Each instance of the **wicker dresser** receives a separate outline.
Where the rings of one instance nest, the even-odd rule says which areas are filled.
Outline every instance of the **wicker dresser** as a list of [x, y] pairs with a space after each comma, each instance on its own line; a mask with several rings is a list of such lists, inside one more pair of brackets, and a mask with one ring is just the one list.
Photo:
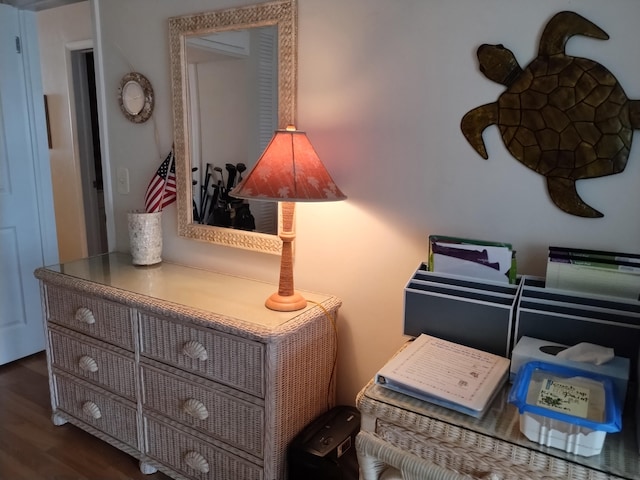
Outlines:
[[277, 288], [269, 284], [166, 263], [149, 267], [133, 267], [127, 254], [109, 254], [36, 270], [35, 275], [41, 282], [48, 343], [47, 350], [54, 423], [61, 425], [68, 421], [139, 459], [142, 472], [151, 473], [159, 470], [176, 479], [279, 480], [285, 478], [286, 448], [290, 440], [314, 418], [334, 405], [333, 369], [336, 343], [333, 321], [341, 302], [335, 297], [304, 293], [310, 305], [302, 311], [287, 313], [266, 310], [262, 302]]
[[361, 430], [356, 439], [356, 446], [363, 480], [391, 479], [416, 480], [462, 480], [466, 479], [507, 480], [576, 479], [585, 480], [640, 479], [640, 462], [633, 420], [626, 422], [621, 433], [608, 434], [601, 455], [586, 457], [570, 454], [529, 441], [520, 433], [517, 408], [507, 403], [508, 385], [503, 389], [483, 418], [478, 419], [388, 390], [371, 382], [357, 395], [357, 405], [362, 414]]

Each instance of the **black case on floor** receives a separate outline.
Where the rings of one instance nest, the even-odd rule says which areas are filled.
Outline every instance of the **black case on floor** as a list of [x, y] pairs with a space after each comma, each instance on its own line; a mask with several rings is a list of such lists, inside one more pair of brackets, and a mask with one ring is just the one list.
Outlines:
[[359, 476], [359, 471], [355, 447], [355, 438], [360, 428], [360, 413], [355, 407], [347, 406], [337, 406], [318, 417], [293, 439], [288, 448], [288, 470], [289, 480], [357, 480]]

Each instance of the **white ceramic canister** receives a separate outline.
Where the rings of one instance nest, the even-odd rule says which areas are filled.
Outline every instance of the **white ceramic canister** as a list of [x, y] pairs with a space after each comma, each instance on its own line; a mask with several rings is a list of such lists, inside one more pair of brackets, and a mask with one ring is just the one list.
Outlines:
[[152, 265], [162, 262], [162, 235], [161, 218], [162, 212], [149, 213], [141, 211], [128, 212], [128, 226], [132, 263], [135, 265]]

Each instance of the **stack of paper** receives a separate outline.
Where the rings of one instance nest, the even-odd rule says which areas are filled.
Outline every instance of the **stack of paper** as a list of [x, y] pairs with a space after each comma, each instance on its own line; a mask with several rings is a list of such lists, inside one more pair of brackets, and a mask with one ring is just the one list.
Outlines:
[[427, 335], [421, 334], [387, 363], [377, 374], [375, 378], [376, 383], [387, 388], [476, 417], [482, 417], [495, 396], [507, 379], [510, 361], [506, 358]]
[[510, 244], [437, 235], [430, 235], [429, 240], [429, 271], [472, 277], [501, 282], [515, 283], [516, 276], [515, 259], [515, 254]]
[[640, 300], [640, 255], [624, 253], [556, 247], [551, 246], [549, 250], [545, 287], [627, 298], [635, 300]]

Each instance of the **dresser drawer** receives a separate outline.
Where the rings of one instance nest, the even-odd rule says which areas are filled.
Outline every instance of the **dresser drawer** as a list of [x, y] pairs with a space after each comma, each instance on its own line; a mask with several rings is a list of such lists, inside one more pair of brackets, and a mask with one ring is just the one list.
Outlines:
[[114, 399], [107, 394], [77, 383], [64, 376], [54, 374], [54, 380], [56, 387], [58, 403], [57, 408], [73, 416], [136, 449], [140, 448], [138, 440], [135, 404], [127, 405]]
[[149, 457], [153, 458], [182, 474], [190, 478], [201, 480], [219, 479], [248, 480], [263, 480], [263, 468], [220, 448], [204, 442], [152, 418], [145, 416], [145, 425], [150, 442], [147, 453]]
[[201, 379], [196, 383], [192, 378], [181, 378], [148, 365], [141, 365], [143, 386], [143, 408], [152, 409], [174, 420], [201, 431], [207, 435], [261, 458], [263, 454], [264, 422], [264, 407], [235, 397], [224, 391], [211, 382], [207, 382]]
[[140, 313], [142, 355], [149, 357], [204, 376], [220, 383], [231, 386], [262, 398], [264, 394], [264, 344], [211, 330], [197, 328], [161, 318]]
[[50, 329], [49, 334], [53, 366], [95, 383], [123, 396], [135, 401], [135, 367], [133, 354], [104, 344], [100, 346], [98, 342], [93, 342], [88, 338], [84, 338], [79, 335], [75, 338], [60, 331]]
[[50, 285], [46, 287], [48, 310], [48, 320], [75, 330], [103, 340], [126, 349], [133, 351], [134, 347], [133, 322], [131, 318], [131, 310], [120, 304], [80, 294]]

